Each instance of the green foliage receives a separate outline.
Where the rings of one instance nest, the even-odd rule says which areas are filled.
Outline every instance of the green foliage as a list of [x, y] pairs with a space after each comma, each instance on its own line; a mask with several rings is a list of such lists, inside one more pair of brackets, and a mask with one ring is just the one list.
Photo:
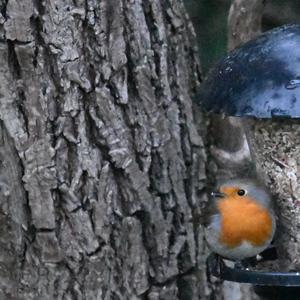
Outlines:
[[203, 71], [206, 72], [211, 65], [220, 57], [226, 53], [227, 16], [230, 5], [230, 2], [218, 0], [185, 0], [185, 5], [194, 25], [197, 35], [197, 40]]

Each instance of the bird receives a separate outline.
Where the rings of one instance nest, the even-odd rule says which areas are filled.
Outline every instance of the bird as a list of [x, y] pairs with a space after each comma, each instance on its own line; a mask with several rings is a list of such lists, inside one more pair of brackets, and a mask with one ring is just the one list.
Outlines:
[[242, 179], [239, 178], [226, 180], [220, 184], [216, 192], [211, 193], [212, 197], [205, 215], [204, 230], [205, 238], [209, 248], [215, 253], [224, 258], [234, 261], [241, 261], [248, 258], [253, 257], [265, 250], [270, 244], [274, 236], [276, 228], [276, 219], [273, 205], [273, 201], [269, 191], [257, 179], [244, 178]]

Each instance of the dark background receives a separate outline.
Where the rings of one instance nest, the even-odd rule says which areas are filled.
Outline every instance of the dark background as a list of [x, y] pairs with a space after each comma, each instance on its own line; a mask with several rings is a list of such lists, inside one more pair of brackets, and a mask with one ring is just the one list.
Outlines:
[[[197, 42], [203, 71], [205, 74], [215, 61], [226, 53], [227, 35], [227, 18], [231, 2], [230, 0], [184, 0], [187, 9], [195, 28], [197, 36]], [[300, 23], [300, 0], [267, 0], [263, 16], [263, 31], [285, 24], [292, 23]]]

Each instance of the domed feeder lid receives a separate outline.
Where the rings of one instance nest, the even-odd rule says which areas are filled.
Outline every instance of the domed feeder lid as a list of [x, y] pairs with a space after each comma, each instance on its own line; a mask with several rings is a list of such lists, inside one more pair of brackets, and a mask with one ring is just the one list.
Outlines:
[[293, 118], [300, 118], [300, 25], [286, 25], [264, 33], [257, 38], [232, 51], [229, 55], [219, 62], [210, 72], [201, 87], [199, 97], [196, 101], [200, 101], [205, 110], [216, 113], [221, 113], [232, 116], [251, 116], [259, 118], [272, 118], [273, 116]]

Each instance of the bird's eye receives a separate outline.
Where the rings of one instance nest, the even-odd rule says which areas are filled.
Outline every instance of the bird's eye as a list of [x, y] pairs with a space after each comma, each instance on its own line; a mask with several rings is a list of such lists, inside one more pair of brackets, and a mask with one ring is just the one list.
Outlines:
[[246, 191], [242, 189], [238, 190], [237, 194], [240, 196], [244, 196], [246, 193]]

